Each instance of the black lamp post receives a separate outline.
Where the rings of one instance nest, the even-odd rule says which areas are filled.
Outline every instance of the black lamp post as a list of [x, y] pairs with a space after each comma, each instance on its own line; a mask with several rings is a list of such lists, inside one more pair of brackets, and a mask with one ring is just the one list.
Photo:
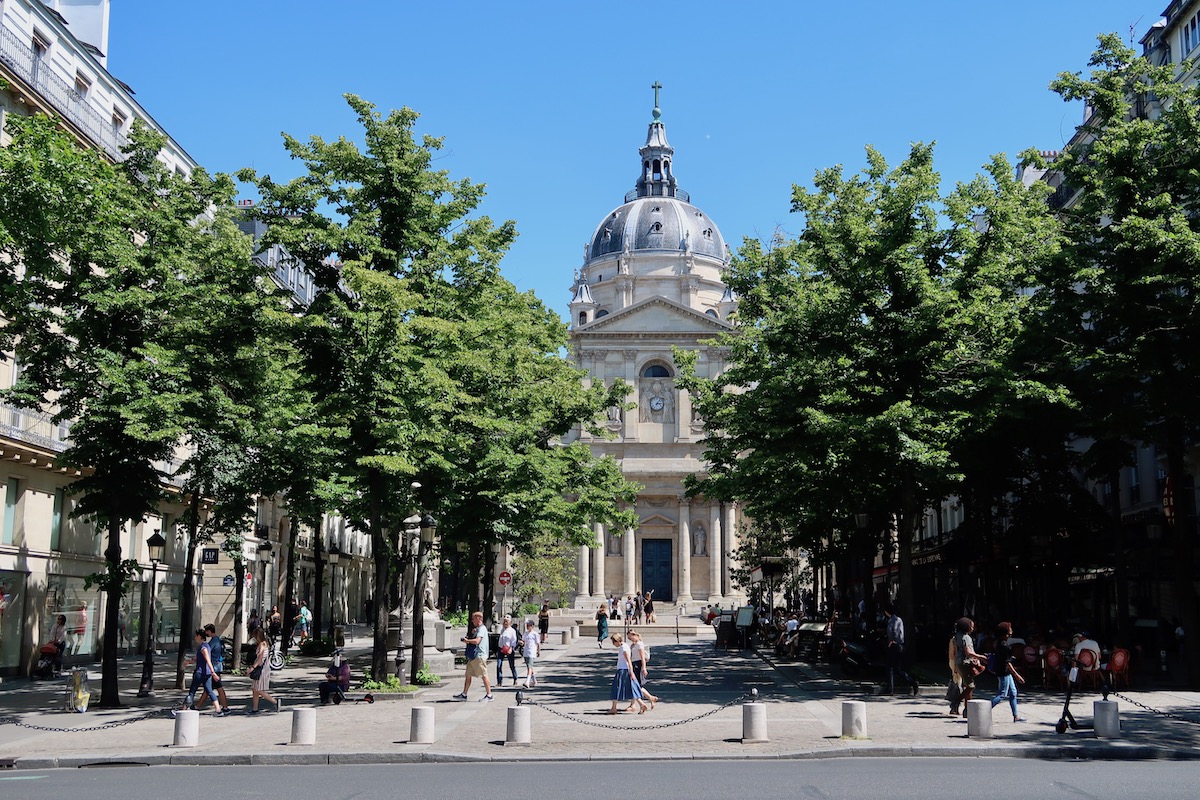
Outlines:
[[147, 636], [142, 676], [138, 697], [149, 697], [153, 692], [153, 670], [154, 664], [153, 657], [155, 646], [154, 614], [156, 602], [156, 575], [158, 563], [164, 558], [166, 542], [159, 529], [155, 529], [153, 534], [147, 540], [147, 549], [152, 565], [152, 575], [150, 585], [150, 591]]
[[423, 666], [424, 636], [424, 594], [426, 567], [425, 561], [436, 535], [437, 525], [436, 518], [425, 512], [419, 518], [419, 536], [415, 568], [415, 586], [412, 609], [412, 620], [413, 632], [411, 672], [409, 683], [415, 683], [418, 673]]
[[335, 621], [335, 611], [337, 607], [336, 582], [336, 568], [340, 560], [341, 552], [335, 540], [330, 545], [326, 553], [326, 559], [330, 568], [330, 603], [329, 614], [328, 635], [331, 641], [334, 637]]

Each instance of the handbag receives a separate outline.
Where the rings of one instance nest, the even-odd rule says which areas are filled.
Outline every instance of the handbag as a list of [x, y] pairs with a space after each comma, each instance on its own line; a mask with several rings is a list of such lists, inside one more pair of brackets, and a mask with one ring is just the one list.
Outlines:
[[257, 680], [261, 678], [263, 670], [263, 665], [260, 664], [252, 669], [249, 673], [249, 678], [253, 680]]
[[976, 677], [982, 674], [986, 669], [986, 665], [977, 660], [971, 659], [964, 663], [970, 671], [972, 676]]
[[503, 655], [508, 655], [513, 652], [513, 648], [509, 645], [506, 644], [500, 647], [500, 653]]
[[962, 691], [960, 686], [952, 680], [948, 685], [945, 697], [946, 701], [952, 704], [957, 704], [960, 700], [962, 696]]

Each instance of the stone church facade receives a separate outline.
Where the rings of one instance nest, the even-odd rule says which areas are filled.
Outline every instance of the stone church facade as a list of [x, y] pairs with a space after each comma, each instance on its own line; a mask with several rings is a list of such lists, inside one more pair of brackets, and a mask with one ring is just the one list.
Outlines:
[[591, 380], [610, 384], [618, 378], [633, 388], [627, 399], [634, 409], [610, 408], [606, 425], [613, 438], [601, 439], [576, 430], [597, 455], [612, 455], [621, 465], [626, 477], [644, 487], [636, 498], [637, 527], [616, 532], [596, 523], [596, 546], [580, 548], [575, 606], [592, 608], [610, 593], [618, 596], [653, 590], [656, 601], [679, 604], [728, 602], [741, 594], [730, 582], [729, 572], [740, 515], [736, 505], [685, 496], [684, 477], [703, 472], [703, 422], [694, 412], [687, 392], [675, 386], [674, 346], [698, 352], [697, 374], [713, 377], [725, 370], [725, 354], [711, 339], [729, 330], [736, 301], [721, 279], [729, 264], [729, 251], [715, 223], [678, 187], [673, 168], [674, 151], [668, 142], [657, 99], [645, 143], [639, 150], [639, 178], [623, 203], [601, 220], [586, 247], [583, 265], [576, 273], [570, 305], [572, 353]]

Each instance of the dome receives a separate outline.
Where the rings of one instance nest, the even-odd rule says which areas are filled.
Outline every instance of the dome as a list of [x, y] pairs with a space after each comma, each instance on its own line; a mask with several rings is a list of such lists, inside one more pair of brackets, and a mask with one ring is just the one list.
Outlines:
[[613, 210], [596, 228], [587, 250], [587, 262], [624, 252], [655, 251], [691, 252], [725, 261], [727, 257], [725, 242], [715, 223], [698, 208], [677, 197], [659, 196], [635, 198]]

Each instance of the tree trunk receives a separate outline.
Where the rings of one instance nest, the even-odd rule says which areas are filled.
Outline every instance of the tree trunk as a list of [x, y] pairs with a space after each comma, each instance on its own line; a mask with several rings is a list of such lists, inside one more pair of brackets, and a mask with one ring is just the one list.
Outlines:
[[374, 574], [374, 589], [372, 597], [373, 618], [373, 645], [371, 667], [371, 678], [377, 681], [385, 680], [388, 673], [388, 659], [387, 638], [390, 607], [388, 601], [389, 571], [394, 550], [391, 539], [385, 534], [382, 522], [382, 513], [379, 495], [379, 481], [373, 470], [368, 479], [369, 503], [368, 523], [371, 537]]
[[[282, 613], [287, 613], [291, 598], [295, 596], [295, 560], [298, 543], [298, 535], [301, 522], [298, 518], [293, 516], [290, 521], [289, 528], [289, 541], [286, 558], [285, 596], [281, 604], [284, 608]], [[289, 647], [290, 637], [282, 636], [281, 647], [286, 659]], [[286, 623], [283, 629], [287, 629]]]
[[117, 656], [119, 640], [118, 621], [123, 590], [120, 567], [121, 563], [121, 553], [120, 538], [122, 521], [114, 517], [108, 520], [108, 543], [105, 553], [107, 573], [105, 591], [105, 625], [103, 634], [101, 696], [100, 706], [106, 708], [121, 707], [118, 681], [119, 666]]
[[1126, 646], [1130, 644], [1125, 637], [1128, 632], [1128, 623], [1129, 615], [1126, 561], [1124, 554], [1124, 528], [1121, 517], [1119, 473], [1115, 469], [1108, 477], [1112, 490], [1109, 496], [1109, 512], [1112, 529], [1113, 559], [1113, 578], [1115, 585], [1116, 616], [1115, 623], [1115, 635], [1109, 638], [1120, 646]]
[[180, 597], [180, 620], [176, 670], [175, 688], [182, 691], [185, 687], [184, 663], [192, 646], [193, 614], [195, 604], [194, 597], [195, 567], [194, 567], [199, 523], [200, 491], [194, 491], [189, 503], [188, 521], [186, 526], [187, 534], [186, 556], [183, 582]]
[[244, 630], [245, 562], [241, 559], [237, 559], [234, 564], [235, 568], [235, 594], [232, 639], [232, 653], [229, 657], [233, 659], [233, 669], [240, 669], [242, 663], [241, 658]]
[[[917, 501], [915, 490], [911, 483], [906, 483], [902, 491], [900, 516], [897, 522], [898, 550], [899, 615], [911, 627], [914, 620], [914, 592], [912, 562], [912, 546], [914, 535], [918, 533], [923, 515], [923, 509]], [[915, 638], [910, 638], [915, 645]], [[910, 655], [913, 650], [910, 644]]]

